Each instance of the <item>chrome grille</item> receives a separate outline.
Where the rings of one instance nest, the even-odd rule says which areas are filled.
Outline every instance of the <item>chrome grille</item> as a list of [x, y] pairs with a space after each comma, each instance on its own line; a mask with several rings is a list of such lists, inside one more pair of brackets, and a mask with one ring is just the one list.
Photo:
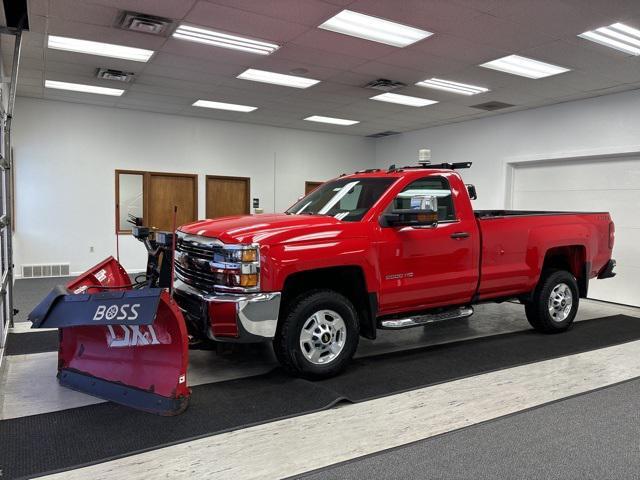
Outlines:
[[201, 258], [206, 259], [213, 260], [215, 257], [215, 252], [211, 249], [193, 245], [193, 243], [182, 242], [182, 244], [178, 243], [177, 247], [178, 251], [191, 255], [194, 255]]
[[222, 244], [215, 239], [207, 239], [203, 241], [199, 238], [183, 234], [179, 232], [177, 238], [175, 260], [175, 269], [176, 277], [182, 281], [199, 289], [212, 292], [216, 285], [222, 284], [220, 275], [212, 272], [211, 263], [223, 258], [222, 248]]
[[251, 262], [241, 262], [241, 252], [249, 247], [239, 244], [235, 245], [225, 244], [218, 239], [178, 232], [177, 236], [174, 266], [176, 278], [189, 285], [208, 293], [219, 290], [237, 292], [258, 291], [259, 285], [244, 288], [238, 284], [243, 274], [259, 273], [259, 261]]

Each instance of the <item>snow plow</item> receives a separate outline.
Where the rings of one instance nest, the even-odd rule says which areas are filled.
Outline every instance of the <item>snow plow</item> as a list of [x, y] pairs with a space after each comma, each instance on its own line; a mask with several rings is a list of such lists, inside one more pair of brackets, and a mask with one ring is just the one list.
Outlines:
[[173, 246], [173, 234], [168, 232], [156, 232], [136, 224], [133, 228], [134, 236], [144, 243], [148, 252], [147, 272], [140, 282], [133, 281], [114, 257], [107, 258], [65, 286], [57, 286], [29, 315], [33, 328], [59, 328], [58, 381], [63, 386], [134, 408], [162, 415], [177, 415], [188, 407], [190, 392], [187, 383], [187, 374], [189, 339], [182, 313], [171, 297], [169, 292]]

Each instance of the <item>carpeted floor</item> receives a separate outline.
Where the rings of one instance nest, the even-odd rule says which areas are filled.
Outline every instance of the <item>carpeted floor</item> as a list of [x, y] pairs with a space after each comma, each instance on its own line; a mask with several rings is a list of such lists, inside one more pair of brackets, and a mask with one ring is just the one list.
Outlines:
[[[315, 382], [294, 378], [277, 371], [264, 375], [193, 387], [192, 401], [188, 410], [180, 416], [167, 418], [143, 413], [111, 403], [105, 403], [33, 416], [5, 420], [0, 423], [0, 438], [6, 439], [7, 448], [0, 450], [0, 464], [12, 472], [11, 478], [76, 466], [166, 445], [328, 408], [341, 400], [358, 402], [469, 376], [591, 350], [640, 339], [640, 323], [634, 317], [619, 316], [580, 322], [563, 335], [542, 335], [529, 330], [407, 351], [359, 359], [342, 375], [328, 380]], [[38, 450], [39, 455], [25, 456], [18, 452]], [[48, 440], [45, 444], [38, 440], [44, 434]], [[28, 337], [36, 334], [14, 334]]]
[[640, 433], [640, 416], [637, 399], [640, 395], [640, 378], [631, 381], [581, 395], [558, 402], [393, 449], [297, 477], [307, 480], [340, 480], [350, 478], [400, 480], [416, 478], [445, 479], [574, 479], [631, 479], [640, 477], [640, 457], [638, 453]]
[[71, 277], [51, 277], [53, 278], [25, 279], [19, 279], [15, 281], [14, 288], [14, 308], [18, 309], [19, 313], [14, 318], [14, 322], [20, 322], [27, 321], [27, 317], [31, 310], [58, 284], [65, 284], [70, 281]]

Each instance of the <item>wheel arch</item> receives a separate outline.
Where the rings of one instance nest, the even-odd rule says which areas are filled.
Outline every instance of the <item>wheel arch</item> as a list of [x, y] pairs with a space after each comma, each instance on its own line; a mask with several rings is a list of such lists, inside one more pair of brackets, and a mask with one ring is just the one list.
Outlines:
[[590, 267], [589, 263], [586, 259], [586, 246], [577, 244], [549, 248], [545, 253], [541, 269], [541, 276], [545, 271], [554, 270], [565, 270], [571, 273], [577, 280], [579, 294], [581, 298], [585, 298], [588, 292], [589, 274]]
[[280, 309], [280, 318], [295, 298], [307, 291], [319, 289], [327, 289], [335, 291], [347, 297], [353, 304], [357, 312], [361, 336], [371, 339], [376, 338], [376, 317], [378, 308], [377, 295], [373, 292], [368, 292], [365, 274], [362, 268], [356, 265], [351, 265], [299, 271], [291, 274], [286, 277], [282, 291], [282, 297]]

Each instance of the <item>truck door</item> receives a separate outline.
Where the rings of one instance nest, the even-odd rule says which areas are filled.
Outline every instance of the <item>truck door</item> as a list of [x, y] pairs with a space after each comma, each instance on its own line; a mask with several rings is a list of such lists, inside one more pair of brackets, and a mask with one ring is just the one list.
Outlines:
[[432, 174], [414, 181], [405, 187], [388, 206], [386, 210], [408, 208], [411, 195], [436, 195], [438, 202], [438, 224], [434, 227], [380, 227], [379, 257], [381, 282], [380, 303], [381, 313], [467, 303], [476, 291], [478, 275], [479, 236], [475, 218], [465, 191], [453, 191], [446, 176]]

